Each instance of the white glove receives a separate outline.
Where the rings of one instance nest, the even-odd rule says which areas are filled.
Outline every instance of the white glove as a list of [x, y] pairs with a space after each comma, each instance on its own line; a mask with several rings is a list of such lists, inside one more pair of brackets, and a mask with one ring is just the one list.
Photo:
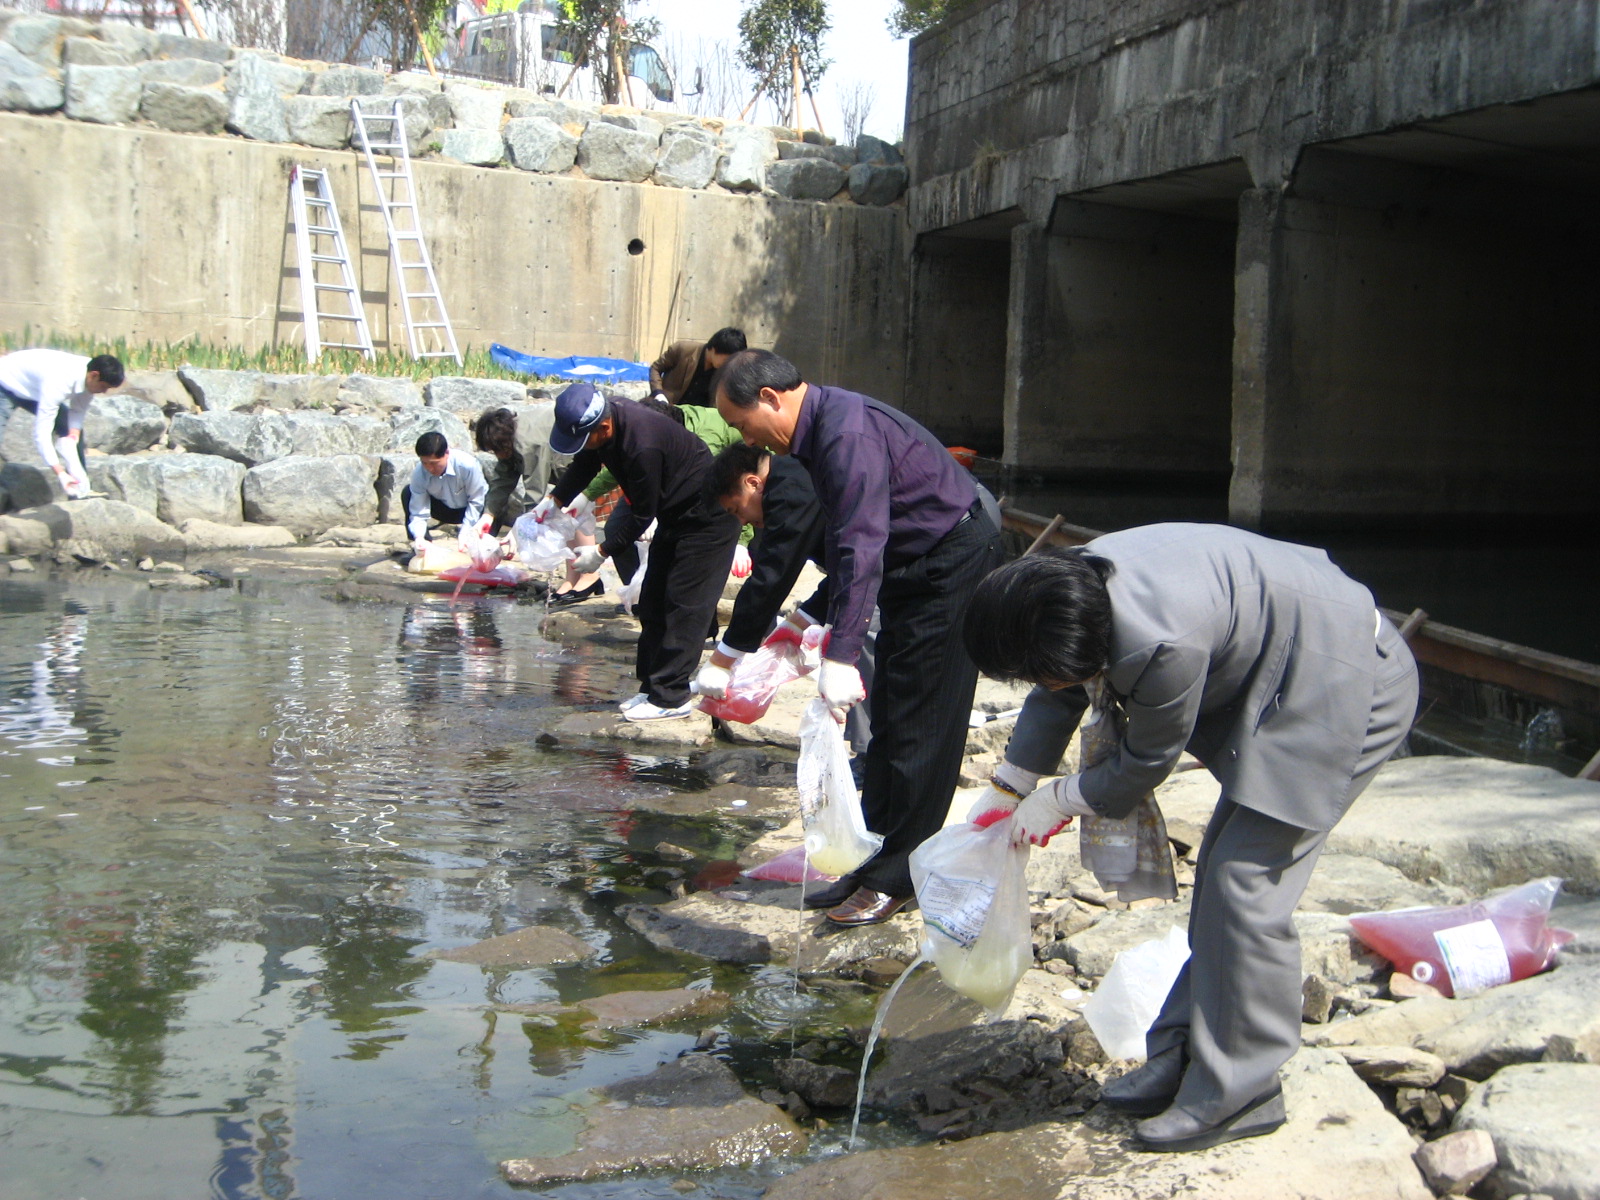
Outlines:
[[1018, 806], [1037, 786], [1040, 775], [1003, 760], [991, 775], [991, 782], [968, 810], [965, 821], [985, 827], [1011, 814]]
[[849, 709], [865, 698], [865, 689], [859, 672], [854, 665], [823, 658], [818, 675], [818, 694], [832, 710], [836, 719], [842, 721]]
[[580, 492], [566, 508], [566, 512], [573, 517], [580, 520], [593, 509], [593, 501], [586, 495]]
[[1012, 839], [1014, 844], [1046, 845], [1053, 836], [1067, 827], [1075, 816], [1097, 815], [1081, 796], [1077, 775], [1056, 779], [1034, 790], [1016, 808], [1013, 814]]
[[721, 699], [725, 698], [726, 689], [730, 680], [730, 670], [709, 663], [700, 669], [693, 686], [693, 690], [700, 695]]
[[418, 556], [423, 556], [427, 553], [428, 542], [426, 538], [415, 540], [412, 545], [413, 553]]
[[535, 521], [542, 524], [548, 515], [555, 507], [554, 497], [547, 494], [531, 511]]
[[600, 546], [596, 544], [585, 547], [578, 552], [572, 563], [572, 568], [580, 574], [589, 574], [597, 572], [605, 560]]
[[752, 561], [748, 550], [740, 544], [735, 546], [733, 560], [730, 573], [732, 577], [742, 579], [748, 577], [752, 570]]

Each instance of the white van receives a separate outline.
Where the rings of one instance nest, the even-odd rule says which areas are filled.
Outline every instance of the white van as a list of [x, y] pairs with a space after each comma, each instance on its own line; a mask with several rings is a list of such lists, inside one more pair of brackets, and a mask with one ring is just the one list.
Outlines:
[[[603, 102], [598, 73], [591, 67], [574, 68], [575, 48], [560, 29], [561, 13], [559, 0], [524, 0], [518, 11], [474, 18], [462, 23], [445, 69], [447, 73], [498, 82], [595, 105]], [[640, 109], [671, 107], [676, 99], [673, 81], [658, 51], [644, 42], [627, 47], [628, 74], [619, 102]]]

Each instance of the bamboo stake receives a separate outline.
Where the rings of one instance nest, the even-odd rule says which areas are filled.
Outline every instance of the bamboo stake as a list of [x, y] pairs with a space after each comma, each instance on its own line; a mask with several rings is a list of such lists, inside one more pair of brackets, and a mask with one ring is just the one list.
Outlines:
[[404, 0], [406, 10], [408, 14], [430, 75], [435, 78], [439, 77], [433, 58], [426, 45], [422, 29], [412, 0]]
[[197, 37], [203, 40], [209, 40], [206, 32], [195, 13], [188, 0], [177, 0], [177, 4], [193, 29]]
[[1058, 513], [1049, 522], [1024, 553], [1024, 556], [1032, 554], [1048, 541], [1056, 531], [1064, 522], [1064, 517]]

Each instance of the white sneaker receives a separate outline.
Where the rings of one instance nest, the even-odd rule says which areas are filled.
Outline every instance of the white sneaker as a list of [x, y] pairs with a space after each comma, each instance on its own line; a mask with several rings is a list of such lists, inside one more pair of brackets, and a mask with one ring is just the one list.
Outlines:
[[625, 710], [624, 715], [625, 719], [635, 722], [641, 722], [681, 718], [689, 716], [694, 710], [691, 702], [672, 708], [661, 708], [646, 700]]
[[640, 692], [619, 703], [619, 710], [626, 712], [644, 702], [648, 699], [647, 693]]

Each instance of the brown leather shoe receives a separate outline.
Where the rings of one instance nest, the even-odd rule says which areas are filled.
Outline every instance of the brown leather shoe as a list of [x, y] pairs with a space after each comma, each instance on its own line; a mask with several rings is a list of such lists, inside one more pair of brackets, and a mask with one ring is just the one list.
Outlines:
[[889, 919], [911, 902], [913, 897], [896, 897], [862, 886], [857, 889], [849, 898], [825, 914], [828, 920], [838, 925], [850, 927], [880, 923]]

